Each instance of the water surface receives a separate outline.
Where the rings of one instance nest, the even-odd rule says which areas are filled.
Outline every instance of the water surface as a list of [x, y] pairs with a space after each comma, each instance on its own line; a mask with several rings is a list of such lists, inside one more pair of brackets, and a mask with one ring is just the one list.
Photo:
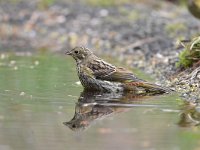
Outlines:
[[123, 95], [82, 93], [83, 88], [78, 81], [74, 61], [70, 58], [53, 54], [48, 54], [29, 56], [21, 56], [1, 54], [0, 63], [0, 150], [84, 150], [92, 149], [97, 150], [121, 150], [146, 149], [150, 150], [163, 149], [170, 150], [168, 149], [179, 150], [198, 149], [200, 145], [200, 131], [198, 125], [198, 120], [199, 116], [198, 109], [186, 105], [176, 94], [150, 97], [151, 96], [143, 96]]

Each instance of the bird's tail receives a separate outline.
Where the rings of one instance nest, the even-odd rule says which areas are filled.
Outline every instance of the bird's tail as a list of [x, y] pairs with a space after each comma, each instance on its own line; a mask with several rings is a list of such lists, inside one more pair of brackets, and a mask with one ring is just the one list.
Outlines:
[[130, 90], [130, 87], [142, 88], [143, 89], [147, 92], [152, 93], [152, 92], [158, 94], [167, 93], [171, 93], [173, 90], [169, 88], [160, 86], [158, 85], [146, 82], [131, 82], [127, 83], [126, 87], [129, 87]]

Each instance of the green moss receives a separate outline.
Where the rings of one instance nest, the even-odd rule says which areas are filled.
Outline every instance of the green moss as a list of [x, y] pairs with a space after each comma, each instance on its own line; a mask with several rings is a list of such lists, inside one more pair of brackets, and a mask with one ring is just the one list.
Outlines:
[[181, 67], [181, 66], [185, 68], [186, 68], [192, 65], [192, 61], [189, 59], [187, 59], [187, 56], [189, 56], [190, 52], [186, 49], [182, 51], [179, 55], [179, 61], [176, 65], [177, 67]]
[[177, 34], [178, 32], [182, 32], [186, 30], [185, 24], [184, 26], [182, 23], [171, 23], [173, 24], [169, 24], [165, 26], [165, 29], [167, 33], [168, 31], [169, 35], [173, 36]]
[[129, 12], [129, 10], [124, 7], [119, 7], [118, 10], [119, 11], [121, 15], [128, 16]]
[[178, 66], [176, 67], [182, 67], [187, 68], [193, 65], [195, 62], [200, 61], [200, 37], [197, 37], [195, 38], [190, 42], [186, 44], [184, 44], [182, 45], [186, 48], [180, 53], [179, 57], [179, 61], [176, 65]]
[[46, 9], [50, 7], [48, 6], [52, 6], [50, 5], [54, 4], [55, 0], [39, 0], [37, 5], [39, 9]]
[[121, 5], [135, 1], [136, 0], [85, 0], [86, 2], [87, 3], [93, 6], [97, 6], [106, 7], [112, 6]]
[[104, 6], [105, 7], [106, 6], [110, 6], [115, 4], [115, 1], [111, 0], [87, 0], [87, 3], [94, 6]]
[[133, 10], [129, 13], [128, 18], [131, 20], [136, 20], [140, 18], [140, 13], [138, 11], [134, 10]]
[[133, 21], [138, 19], [142, 17], [141, 16], [140, 13], [136, 10], [131, 10], [131, 11], [127, 9], [124, 7], [119, 7], [118, 9], [121, 15], [122, 15], [128, 18], [128, 19]]

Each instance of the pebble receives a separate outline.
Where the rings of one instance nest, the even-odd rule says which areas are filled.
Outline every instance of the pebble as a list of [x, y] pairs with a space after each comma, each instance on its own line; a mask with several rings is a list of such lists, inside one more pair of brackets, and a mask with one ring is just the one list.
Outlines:
[[13, 69], [15, 70], [18, 70], [18, 67], [16, 66], [15, 65]]
[[39, 61], [35, 61], [34, 63], [36, 66], [39, 65]]
[[5, 59], [6, 57], [6, 55], [5, 54], [1, 54], [0, 57], [1, 59]]
[[34, 66], [30, 66], [30, 69], [34, 69]]
[[21, 92], [20, 95], [20, 96], [24, 96], [25, 94], [25, 92]]
[[76, 85], [81, 85], [81, 83], [82, 82], [78, 81], [74, 83], [76, 83]]
[[11, 60], [10, 63], [12, 65], [16, 64], [16, 61], [15, 60]]
[[109, 13], [108, 10], [104, 9], [101, 9], [99, 13], [101, 17], [105, 17], [108, 16]]

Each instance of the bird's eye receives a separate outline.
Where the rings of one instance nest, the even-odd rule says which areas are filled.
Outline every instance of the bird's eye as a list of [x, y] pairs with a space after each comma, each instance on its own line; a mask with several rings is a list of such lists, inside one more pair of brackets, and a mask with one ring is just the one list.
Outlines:
[[78, 54], [78, 51], [74, 51], [74, 53]]
[[73, 123], [72, 128], [76, 128], [76, 125], [74, 124]]

